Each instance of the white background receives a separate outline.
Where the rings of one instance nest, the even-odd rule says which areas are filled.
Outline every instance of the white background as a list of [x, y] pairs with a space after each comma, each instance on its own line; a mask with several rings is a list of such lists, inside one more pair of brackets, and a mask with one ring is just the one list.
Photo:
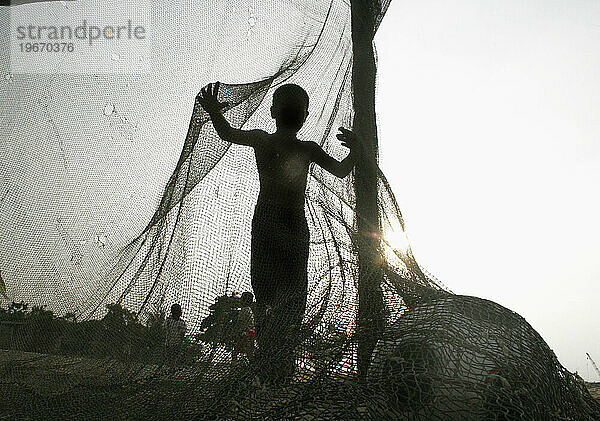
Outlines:
[[439, 0], [395, 1], [391, 5], [376, 37], [379, 65], [377, 101], [380, 136], [381, 164], [395, 192], [405, 218], [408, 236], [417, 260], [455, 292], [491, 299], [521, 314], [540, 333], [568, 369], [579, 372], [586, 380], [600, 380], [586, 358], [586, 351], [600, 364], [600, 192], [600, 3], [596, 1]]

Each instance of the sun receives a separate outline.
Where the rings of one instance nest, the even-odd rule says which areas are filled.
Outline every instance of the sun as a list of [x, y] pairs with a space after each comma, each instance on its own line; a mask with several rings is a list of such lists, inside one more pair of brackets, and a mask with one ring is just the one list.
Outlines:
[[383, 236], [382, 246], [385, 254], [387, 258], [391, 260], [398, 259], [397, 253], [403, 254], [407, 253], [410, 247], [407, 235], [400, 227], [393, 229], [389, 229], [384, 231]]

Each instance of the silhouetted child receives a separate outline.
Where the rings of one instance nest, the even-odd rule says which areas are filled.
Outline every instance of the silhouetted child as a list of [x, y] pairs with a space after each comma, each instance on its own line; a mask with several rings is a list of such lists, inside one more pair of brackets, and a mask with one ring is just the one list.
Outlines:
[[171, 366], [178, 365], [180, 361], [182, 346], [187, 328], [185, 322], [181, 319], [182, 311], [181, 307], [178, 303], [171, 305], [171, 312], [170, 316], [166, 318], [164, 323], [165, 333], [165, 345], [166, 353], [165, 357]]
[[252, 308], [254, 297], [251, 292], [244, 292], [241, 297], [240, 302], [240, 309], [238, 315], [237, 326], [239, 333], [238, 338], [234, 346], [232, 357], [232, 362], [236, 363], [238, 359], [238, 355], [242, 354], [246, 355], [250, 360], [253, 356], [255, 347], [255, 334], [254, 317]]
[[282, 85], [274, 92], [271, 113], [276, 122], [277, 129], [275, 133], [268, 133], [262, 130], [243, 130], [232, 128], [220, 111], [228, 105], [218, 101], [219, 81], [202, 89], [195, 100], [209, 113], [216, 132], [225, 141], [253, 147], [259, 174], [260, 190], [252, 222], [251, 255], [251, 281], [256, 299], [256, 337], [258, 348], [257, 360], [262, 361], [262, 373], [267, 377], [290, 380], [294, 370], [294, 356], [293, 351], [298, 339], [298, 329], [301, 324], [306, 305], [308, 281], [307, 270], [310, 237], [304, 209], [306, 188], [309, 165], [314, 162], [337, 177], [343, 178], [351, 172], [357, 157], [357, 138], [351, 131], [341, 128], [337, 138], [351, 151], [345, 159], [339, 161], [328, 155], [317, 143], [310, 141], [300, 141], [296, 136], [308, 116], [309, 97], [304, 89], [297, 85], [291, 84]]

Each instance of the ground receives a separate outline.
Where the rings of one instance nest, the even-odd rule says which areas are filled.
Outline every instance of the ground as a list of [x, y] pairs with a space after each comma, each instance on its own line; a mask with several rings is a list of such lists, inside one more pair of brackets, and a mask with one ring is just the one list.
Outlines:
[[[0, 350], [0, 419], [173, 419], [178, 418], [203, 419], [293, 419], [313, 420], [318, 418], [337, 419], [384, 419], [397, 418], [399, 414], [387, 413], [386, 405], [373, 396], [367, 397], [364, 390], [350, 378], [316, 383], [307, 381], [281, 387], [264, 386], [247, 380], [236, 381], [237, 375], [231, 376], [229, 361], [203, 364], [176, 370], [167, 367], [110, 360], [101, 360]], [[586, 383], [595, 399], [600, 399], [600, 383]]]
[[187, 417], [194, 419], [283, 419], [290, 418], [312, 420], [325, 413], [329, 419], [360, 419], [366, 409], [361, 403], [363, 394], [356, 391], [357, 385], [343, 380], [321, 383], [319, 392], [315, 393], [315, 383], [301, 382], [285, 386], [258, 385], [248, 380], [239, 380], [240, 368], [231, 376], [229, 361], [178, 369], [109, 360], [101, 360], [0, 350], [0, 419], [173, 419]]

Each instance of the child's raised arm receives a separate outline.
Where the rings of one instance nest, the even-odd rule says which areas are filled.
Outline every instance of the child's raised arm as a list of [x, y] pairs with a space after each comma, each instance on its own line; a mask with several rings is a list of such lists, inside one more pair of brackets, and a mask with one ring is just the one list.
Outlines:
[[315, 142], [309, 142], [311, 150], [311, 160], [327, 171], [340, 178], [346, 177], [352, 170], [356, 162], [359, 152], [360, 147], [359, 140], [356, 134], [349, 130], [339, 127], [340, 132], [337, 136], [338, 139], [342, 141], [342, 145], [347, 147], [351, 150], [348, 156], [341, 161], [339, 161], [329, 155]]
[[263, 132], [260, 130], [242, 130], [231, 127], [223, 115], [221, 110], [229, 105], [227, 102], [220, 103], [217, 98], [220, 82], [212, 83], [201, 89], [196, 98], [196, 103], [200, 105], [209, 114], [217, 134], [225, 141], [241, 145], [256, 146], [258, 142], [262, 139]]

